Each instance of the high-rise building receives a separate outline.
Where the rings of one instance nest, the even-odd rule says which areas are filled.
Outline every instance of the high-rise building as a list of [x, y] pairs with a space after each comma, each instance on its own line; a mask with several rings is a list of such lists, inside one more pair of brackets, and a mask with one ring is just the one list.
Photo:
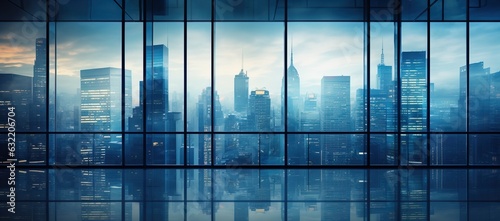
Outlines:
[[[144, 116], [146, 119], [146, 125], [143, 127], [149, 132], [172, 132], [182, 130], [182, 116], [180, 112], [169, 112], [168, 67], [169, 56], [168, 49], [164, 44], [159, 45], [146, 46], [146, 73], [145, 86], [142, 90], [146, 100], [145, 108]], [[180, 162], [180, 155], [177, 150], [181, 149], [181, 145], [182, 135], [176, 134], [148, 134], [146, 137], [146, 155], [147, 164], [176, 164]]]
[[[499, 109], [500, 99], [500, 76], [499, 71], [490, 75], [490, 68], [484, 68], [483, 62], [469, 64], [469, 86], [467, 83], [467, 67], [463, 65], [460, 69], [460, 95], [458, 103], [459, 108], [457, 115], [464, 127], [468, 123], [469, 132], [497, 132], [500, 128], [500, 124], [498, 120], [500, 117]], [[499, 164], [498, 158], [500, 157], [500, 153], [496, 147], [496, 143], [500, 142], [500, 136], [494, 133], [489, 134], [470, 134], [467, 141], [469, 149], [471, 163], [476, 164]], [[468, 121], [466, 122], [465, 113], [468, 113]], [[467, 86], [468, 86], [469, 95], [467, 100]]]
[[166, 123], [165, 118], [166, 114], [169, 110], [168, 71], [168, 60], [169, 56], [168, 49], [165, 45], [146, 46], [146, 87], [144, 88], [146, 100], [146, 111], [145, 115], [146, 119], [146, 131], [152, 131], [163, 132], [166, 128]]
[[[351, 131], [351, 120], [350, 87], [350, 76], [323, 76], [321, 83], [321, 131], [326, 132], [342, 132]], [[322, 152], [322, 164], [349, 164], [352, 155], [350, 135], [342, 134], [335, 134], [333, 135], [323, 135], [321, 140]]]
[[[8, 119], [10, 110], [7, 108], [13, 108], [15, 124], [15, 132], [24, 131], [29, 131], [29, 112], [31, 101], [32, 77], [7, 73], [0, 73], [0, 110], [0, 130], [7, 132], [9, 127], [9, 123]], [[18, 134], [15, 144], [16, 150], [15, 157], [8, 157], [7, 139], [7, 135], [5, 135], [5, 139], [0, 140], [0, 145], [5, 146], [0, 151], [1, 161], [5, 160], [8, 158], [15, 158], [19, 160], [27, 160], [30, 156], [28, 145], [25, 139], [20, 139]], [[44, 154], [42, 160], [45, 159]], [[43, 155], [45, 151], [42, 152]]]
[[256, 131], [270, 131], [271, 127], [271, 102], [269, 94], [269, 91], [265, 90], [256, 90], [251, 92], [249, 99], [248, 121], [252, 123], [251, 128]]
[[[491, 74], [490, 99], [489, 115], [489, 119], [490, 119], [488, 128], [490, 132], [496, 132], [500, 131], [500, 71]], [[477, 147], [475, 151], [481, 156], [481, 164], [489, 164], [500, 165], [500, 151], [497, 145], [500, 141], [500, 134], [496, 133], [492, 133], [488, 144], [481, 147]]]
[[[88, 69], [80, 71], [80, 95], [81, 99], [80, 112], [80, 130], [86, 132], [110, 132], [122, 130], [122, 111], [129, 114], [132, 110], [122, 110], [122, 96], [126, 96], [125, 100], [131, 103], [130, 93], [122, 95], [122, 70], [117, 68], [98, 68], [96, 69]], [[81, 140], [81, 156], [84, 164], [102, 164], [104, 163], [117, 164], [121, 163], [121, 145], [122, 143], [121, 136], [115, 135], [95, 134], [93, 135], [82, 135]], [[125, 69], [125, 80], [130, 80], [131, 72]], [[130, 85], [130, 82], [126, 82], [125, 85]]]
[[[248, 127], [251, 131], [266, 132], [271, 131], [271, 102], [268, 90], [256, 90], [255, 91], [251, 91], [251, 95], [249, 97], [249, 107], [247, 121]], [[268, 134], [249, 134], [241, 137], [240, 141], [244, 142], [248, 144], [243, 146], [246, 149], [251, 151], [253, 160], [254, 163], [265, 164], [269, 159], [270, 155], [273, 151], [270, 149], [278, 146], [272, 146], [275, 136]]]
[[[382, 47], [381, 60], [377, 67], [377, 82], [376, 89], [370, 89], [370, 130], [376, 132], [380, 132], [395, 131], [396, 127], [396, 113], [395, 108], [396, 104], [394, 83], [392, 79], [392, 66], [386, 65], [384, 62], [384, 58], [383, 45]], [[375, 164], [381, 164], [394, 163], [394, 135], [390, 134], [371, 134], [370, 137], [371, 153], [370, 153], [371, 162]]]
[[[212, 132], [212, 125], [215, 127], [214, 130], [219, 132], [221, 130], [224, 122], [224, 118], [221, 105], [219, 99], [219, 97], [216, 91], [214, 91], [214, 101], [213, 99], [214, 108], [212, 108], [212, 91], [211, 87], [206, 87], [203, 91], [199, 98], [197, 105], [198, 127], [197, 131], [202, 132]], [[200, 134], [198, 137], [198, 153], [199, 165], [211, 165], [212, 147], [212, 134]], [[224, 146], [223, 142], [214, 142], [215, 145], [217, 145], [216, 152], [218, 153], [222, 153], [224, 152], [223, 148]], [[212, 110], [214, 115], [212, 116]], [[220, 137], [214, 137], [216, 139]]]
[[234, 111], [237, 112], [246, 113], [248, 108], [249, 83], [249, 78], [246, 72], [245, 74], [242, 68], [241, 70], [234, 78]]
[[[426, 125], [427, 119], [427, 68], [426, 51], [410, 51], [408, 52], [402, 52], [401, 57], [400, 87], [401, 93], [400, 123], [402, 132], [424, 132], [428, 129]], [[401, 163], [406, 164], [420, 164], [425, 163], [426, 140], [425, 135], [419, 134], [401, 134]]]
[[[286, 82], [284, 76], [282, 82], [281, 99], [282, 103], [281, 106], [282, 112], [281, 110], [282, 119], [286, 120], [287, 124], [287, 130], [291, 132], [295, 132], [299, 131], [300, 127], [300, 109], [301, 105], [300, 86], [300, 78], [297, 70], [294, 65], [293, 60], [293, 47], [291, 50], [290, 65], [288, 68]], [[302, 135], [289, 135], [287, 141], [287, 148], [289, 152], [289, 159], [287, 159], [290, 164], [305, 164], [304, 152], [304, 148], [303, 144]], [[285, 89], [286, 90], [286, 108], [285, 106]], [[287, 112], [285, 114], [285, 107]], [[284, 120], [283, 122], [283, 127], [284, 129]]]
[[299, 128], [299, 115], [301, 103], [300, 92], [300, 78], [298, 72], [293, 63], [293, 47], [291, 51], [290, 65], [287, 71], [287, 81], [285, 85], [285, 79], [283, 76], [282, 85], [282, 109], [284, 109], [285, 107], [284, 99], [285, 95], [285, 88], [287, 93], [287, 112], [285, 116], [284, 110], [282, 110], [282, 116], [286, 117], [287, 121], [288, 131], [297, 131]]
[[[32, 82], [32, 77], [25, 76], [16, 74], [6, 73], [0, 73], [0, 106], [2, 110], [6, 110], [10, 107], [14, 107], [15, 118], [16, 122], [16, 131], [25, 131], [29, 130], [29, 110], [31, 102], [32, 102], [31, 98], [32, 88], [31, 86]], [[7, 117], [8, 111], [3, 111], [0, 115], [0, 129], [5, 129], [6, 131], [8, 127]]]
[[[321, 161], [320, 134], [310, 134], [300, 135], [296, 134], [291, 136], [300, 136], [301, 141], [302, 143], [301, 148], [293, 151], [289, 151], [289, 156], [291, 155], [301, 160], [305, 158], [305, 163], [309, 165], [320, 165]], [[321, 130], [320, 117], [319, 109], [317, 106], [317, 97], [315, 93], [310, 93], [306, 95], [304, 103], [304, 109], [301, 113], [300, 124], [300, 131], [309, 131], [313, 132]]]
[[[488, 117], [489, 109], [489, 94], [491, 77], [490, 72], [490, 68], [484, 68], [484, 62], [476, 62], [478, 63], [473, 63], [468, 66], [469, 70], [469, 85], [467, 85], [467, 66], [460, 67], [460, 79], [458, 109], [458, 119], [460, 123], [458, 130], [465, 130], [466, 126], [467, 112], [469, 113], [469, 130], [478, 132], [488, 130], [487, 126], [490, 120]], [[469, 87], [469, 99], [467, 99], [467, 87]], [[467, 101], [470, 104], [467, 106]]]
[[[367, 99], [368, 99], [366, 91], [363, 87], [356, 90], [355, 98], [355, 102], [351, 112], [352, 114], [353, 126], [354, 131], [359, 132], [363, 132], [367, 130], [367, 113], [368, 115], [367, 108]], [[351, 137], [351, 149], [354, 153], [350, 160], [350, 163], [354, 163], [356, 164], [363, 163], [366, 155], [364, 153], [366, 152], [365, 148], [367, 145], [367, 140], [365, 134], [352, 134]]]
[[382, 47], [381, 60], [380, 64], [377, 65], [377, 89], [379, 89], [385, 91], [389, 91], [393, 89], [392, 80], [392, 66], [389, 66], [384, 63], [384, 56], [383, 45]]
[[401, 61], [401, 88], [400, 86], [401, 94], [401, 130], [407, 132], [417, 132], [426, 130], [427, 87], [426, 51], [415, 51], [413, 52], [402, 52]]
[[45, 131], [47, 123], [46, 114], [46, 107], [47, 103], [46, 92], [47, 79], [46, 56], [46, 48], [47, 46], [45, 38], [37, 38], [36, 41], [36, 56], [33, 69], [34, 73], [33, 78], [33, 101], [31, 106], [30, 121], [30, 131]]
[[[80, 74], [81, 90], [81, 105], [80, 126], [82, 131], [96, 132], [121, 131], [122, 112], [122, 86], [121, 82], [122, 76], [122, 70], [117, 68], [99, 68], [95, 69], [81, 70]], [[130, 70], [125, 70], [125, 80], [130, 80], [131, 73]], [[131, 98], [130, 94], [125, 93], [125, 100], [131, 102]], [[131, 110], [123, 110], [126, 113], [131, 113]], [[130, 85], [130, 82], [126, 82], [125, 85]]]

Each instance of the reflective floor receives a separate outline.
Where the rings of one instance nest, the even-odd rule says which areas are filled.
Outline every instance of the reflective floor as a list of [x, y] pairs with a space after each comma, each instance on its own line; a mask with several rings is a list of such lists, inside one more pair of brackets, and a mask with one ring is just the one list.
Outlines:
[[[19, 169], [16, 176], [16, 214], [7, 213], [7, 204], [1, 203], [0, 220], [52, 220], [56, 221], [101, 220], [190, 220], [194, 221], [213, 220], [236, 220], [240, 221], [253, 220], [286, 220], [290, 221], [307, 220], [479, 220], [500, 220], [500, 172], [495, 169], [369, 169], [249, 169], [243, 168], [219, 169], [93, 169], [60, 168], [45, 170], [35, 170]], [[0, 191], [3, 196], [8, 195], [6, 185], [2, 184]], [[2, 169], [2, 177], [8, 176]]]

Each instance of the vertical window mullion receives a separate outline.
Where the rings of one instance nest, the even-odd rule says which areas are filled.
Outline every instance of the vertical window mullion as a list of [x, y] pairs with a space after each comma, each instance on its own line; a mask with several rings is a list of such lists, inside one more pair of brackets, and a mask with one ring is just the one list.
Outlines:
[[[427, 58], [426, 85], [427, 89], [426, 92], [427, 100], [426, 107], [426, 138], [427, 142], [426, 143], [426, 157], [427, 161], [426, 165], [428, 169], [426, 171], [426, 177], [427, 181], [426, 186], [426, 199], [427, 197], [426, 206], [426, 213], [427, 221], [430, 221], [430, 216], [431, 212], [430, 205], [430, 186], [431, 188], [430, 181], [430, 170], [428, 166], [430, 165], [431, 154], [430, 147], [431, 138], [430, 133], [431, 129], [430, 128], [430, 98], [431, 100], [430, 91], [430, 74], [431, 52], [430, 23], [431, 12], [430, 9], [431, 5], [430, 0], [427, 0], [427, 37], [426, 35], [427, 41]], [[442, 5], [444, 12], [444, 0], [443, 0]]]
[[49, 106], [50, 86], [50, 43], [49, 36], [50, 38], [50, 19], [49, 6], [49, 2], [50, 1], [46, 0], [45, 5], [46, 19], [45, 23], [46, 27], [46, 31], [45, 35], [46, 41], [46, 54], [45, 52], [46, 60], [46, 64], [45, 72], [46, 80], [45, 89], [46, 87], [45, 96], [45, 111], [46, 115], [45, 116], [46, 120], [45, 131], [45, 165], [47, 168], [45, 171], [45, 183], [46, 181], [45, 190], [45, 198], [47, 203], [45, 204], [46, 208], [45, 210], [46, 214], [45, 217], [47, 221], [51, 219], [49, 215], [50, 211], [49, 194], [49, 168], [48, 170], [49, 163], [49, 159], [50, 149], [49, 140], [50, 136], [49, 134], [50, 110]]
[[187, 169], [186, 171], [188, 149], [189, 145], [187, 143], [188, 138], [187, 129], [187, 55], [188, 52], [187, 47], [187, 6], [187, 2], [184, 2], [184, 46], [183, 44], [184, 50], [184, 56], [183, 60], [184, 64], [184, 100], [183, 105], [184, 103], [183, 114], [183, 126], [184, 130], [183, 137], [184, 146], [183, 151], [183, 166], [185, 167], [183, 171], [183, 178], [184, 183], [183, 188], [183, 211], [184, 211], [183, 215], [184, 221], [188, 220], [187, 219]]
[[[210, 131], [211, 145], [211, 160], [210, 165], [212, 166], [216, 165], [214, 163], [215, 156], [214, 158], [215, 151], [214, 144], [215, 133], [214, 135], [214, 86], [215, 65], [214, 64], [215, 60], [214, 55], [215, 33], [215, 8], [216, 0], [213, 0], [211, 6], [211, 108], [211, 127]], [[207, 136], [204, 133], [203, 136]]]
[[[470, 17], [470, 0], [466, 0], [466, 9], [467, 7], [466, 14], [466, 83], [467, 81], [466, 88], [466, 109], [465, 113], [466, 133], [466, 166], [469, 167], [470, 165], [470, 159], [469, 130], [469, 89], [470, 57], [470, 21], [469, 23]], [[470, 172], [468, 169], [466, 172], [466, 200], [469, 201], [470, 176]], [[470, 211], [470, 206], [468, 202], [466, 204], [466, 214], [468, 220]]]
[[[121, 82], [122, 85], [121, 90], [122, 94], [121, 99], [122, 97], [121, 104], [122, 102], [121, 109], [122, 107], [121, 116], [122, 121], [121, 126], [122, 129], [121, 132], [122, 145], [121, 146], [122, 150], [121, 155], [121, 165], [123, 169], [125, 164], [125, 140], [125, 119], [126, 121], [125, 112], [125, 101], [126, 103], [125, 94], [125, 87], [128, 86], [125, 82], [125, 45], [126, 47], [125, 40], [125, 2], [127, 1], [122, 1], [122, 10], [121, 33], [122, 37], [121, 42]], [[125, 175], [123, 171], [121, 173], [121, 200], [122, 198], [121, 205], [121, 219], [125, 221], [125, 184]], [[128, 96], [132, 96], [131, 94]]]
[[400, 179], [396, 183], [397, 188], [396, 189], [396, 216], [398, 220], [401, 218], [401, 174], [403, 171], [401, 168], [401, 83], [400, 68], [401, 58], [400, 60], [401, 52], [401, 9], [401, 0], [396, 0], [393, 10], [395, 12], [400, 12], [394, 14], [395, 26], [395, 48], [396, 81], [396, 89], [397, 97], [396, 95], [397, 103], [397, 160], [397, 164], [400, 169], [396, 171], [397, 175]]
[[[283, 116], [281, 116], [284, 127], [283, 126], [284, 138], [284, 165], [288, 167], [288, 81], [287, 77], [288, 73], [287, 67], [288, 61], [287, 63], [288, 32], [288, 1], [286, 0], [284, 2], [284, 65], [283, 88], [284, 86], [283, 91], [284, 95], [283, 100], [284, 100], [282, 105], [284, 105], [283, 110]], [[294, 136], [298, 136], [296, 135], [294, 134]], [[259, 159], [259, 163], [260, 165], [260, 161]], [[286, 208], [285, 206], [285, 210], [286, 212]]]
[[[370, 64], [371, 41], [371, 37], [370, 33], [371, 31], [370, 4], [370, 0], [364, 0], [364, 22], [366, 26], [365, 32], [365, 36], [366, 50], [364, 50], [365, 56], [366, 61], [364, 65], [366, 69], [365, 76], [366, 74], [366, 103], [364, 100], [362, 105], [366, 105], [366, 131], [365, 135], [364, 142], [362, 142], [366, 144], [365, 149], [366, 164], [365, 165], [369, 168], [371, 164], [370, 154], [371, 152], [370, 137], [371, 139], [371, 105], [370, 101], [371, 91], [371, 75]], [[366, 211], [365, 216], [367, 221], [370, 221], [371, 206], [370, 181], [370, 170], [366, 171], [365, 170], [365, 174], [367, 182], [365, 183], [363, 188], [365, 191], [367, 202], [365, 202], [366, 207]], [[365, 108], [362, 109], [365, 110]]]

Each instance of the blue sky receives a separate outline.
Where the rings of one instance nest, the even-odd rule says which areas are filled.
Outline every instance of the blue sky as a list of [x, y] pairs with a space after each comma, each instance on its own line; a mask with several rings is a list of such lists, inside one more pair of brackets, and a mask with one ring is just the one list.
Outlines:
[[[265, 88], [269, 90], [274, 103], [278, 106], [284, 67], [284, 24], [277, 22], [247, 22], [243, 23], [221, 22], [215, 24], [215, 84], [224, 106], [232, 110], [233, 77], [242, 68], [242, 51], [244, 58], [243, 67], [250, 77], [250, 89]], [[322, 76], [339, 75], [351, 75], [351, 98], [354, 98], [355, 90], [363, 86], [364, 65], [363, 22], [322, 22], [312, 23], [290, 22], [288, 26], [288, 53], [293, 39], [294, 64], [300, 74], [302, 95], [308, 92], [318, 93]], [[58, 82], [61, 89], [73, 89], [79, 86], [78, 78], [80, 69], [121, 66], [121, 23], [112, 22], [100, 23], [82, 23], [58, 22], [56, 28], [57, 34], [51, 33], [52, 37], [57, 37], [57, 74], [69, 76], [69, 82]], [[431, 82], [435, 82], [436, 90], [458, 90], [459, 68], [466, 63], [466, 52], [465, 23], [437, 23], [431, 23]], [[194, 100], [206, 86], [210, 86], [211, 70], [211, 48], [210, 23], [204, 22], [188, 23], [188, 94]], [[34, 58], [34, 33], [28, 35], [13, 27], [17, 24], [1, 24], [2, 32], [0, 36], [0, 72], [6, 72], [31, 75]], [[169, 48], [169, 86], [171, 92], [176, 91], [182, 94], [184, 68], [183, 23], [158, 23], [154, 25], [154, 44], [166, 44]], [[470, 23], [470, 63], [481, 61], [494, 72], [500, 70], [497, 53], [500, 49], [496, 39], [500, 34], [500, 24], [490, 23]], [[370, 69], [372, 76], [372, 87], [375, 86], [376, 65], [380, 62], [381, 46], [384, 41], [385, 64], [394, 65], [394, 53], [393, 22], [382, 23], [371, 23], [371, 56]], [[134, 97], [138, 97], [138, 83], [142, 78], [142, 23], [127, 23], [126, 28], [126, 68], [132, 70]], [[402, 23], [402, 51], [427, 50], [426, 23]], [[25, 36], [27, 40], [13, 43], [13, 38]], [[44, 29], [40, 28], [37, 36], [44, 36]], [[56, 71], [52, 57], [51, 74]], [[51, 45], [51, 53], [55, 50]], [[289, 63], [290, 52], [287, 57]]]

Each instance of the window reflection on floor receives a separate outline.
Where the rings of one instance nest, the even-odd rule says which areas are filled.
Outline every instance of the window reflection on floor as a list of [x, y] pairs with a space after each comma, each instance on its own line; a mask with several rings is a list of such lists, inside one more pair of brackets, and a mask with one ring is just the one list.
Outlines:
[[[46, 170], [20, 170], [17, 185], [16, 218], [11, 220], [27, 220], [35, 217], [40, 220], [261, 220], [368, 220], [414, 220], [492, 220], [500, 215], [500, 193], [497, 187], [500, 182], [500, 173], [494, 169], [426, 169], [422, 168], [398, 169], [252, 169], [245, 168], [209, 169], [71, 169], [59, 168]], [[2, 211], [6, 211], [6, 204], [1, 204]], [[0, 218], [7, 218], [3, 214]]]

